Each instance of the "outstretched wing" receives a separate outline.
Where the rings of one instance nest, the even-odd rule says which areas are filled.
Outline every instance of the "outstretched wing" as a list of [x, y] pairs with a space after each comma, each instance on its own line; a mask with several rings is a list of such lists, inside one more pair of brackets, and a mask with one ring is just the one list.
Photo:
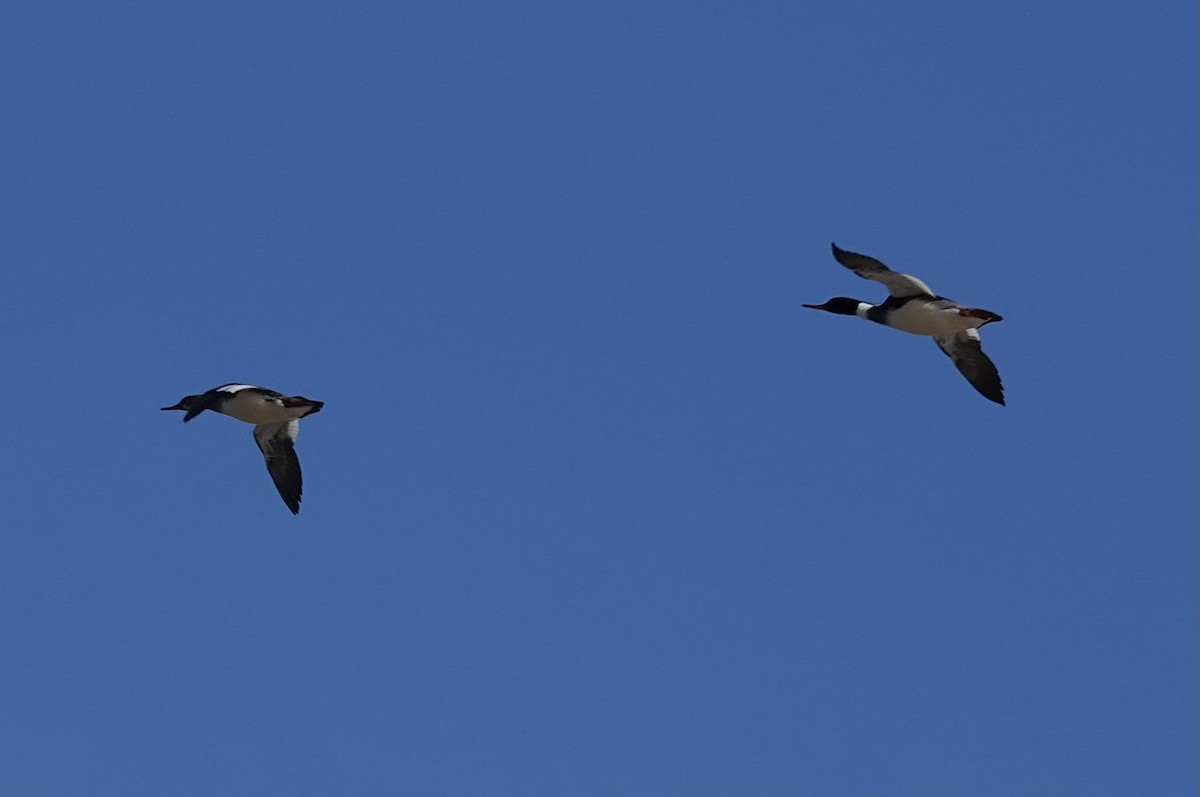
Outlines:
[[951, 359], [957, 368], [976, 390], [986, 398], [1001, 405], [1005, 404], [1001, 379], [993, 362], [982, 352], [979, 334], [974, 328], [953, 335], [935, 336], [934, 341]]
[[298, 435], [298, 421], [292, 420], [284, 422], [257, 425], [254, 429], [254, 438], [264, 457], [267, 468], [276, 487], [283, 500], [293, 514], [298, 514], [302, 493], [302, 475], [299, 461], [293, 446]]
[[870, 257], [840, 249], [836, 244], [832, 244], [833, 255], [838, 262], [863, 278], [879, 282], [888, 288], [890, 296], [897, 298], [906, 298], [925, 295], [933, 295], [931, 289], [922, 281], [909, 275], [893, 271], [881, 262]]

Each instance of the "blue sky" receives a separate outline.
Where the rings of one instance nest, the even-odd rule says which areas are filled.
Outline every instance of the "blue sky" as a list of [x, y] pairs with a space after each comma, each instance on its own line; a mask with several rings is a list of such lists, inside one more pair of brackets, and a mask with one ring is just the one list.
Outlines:
[[[0, 793], [18, 795], [1110, 795], [1192, 794], [1197, 786], [1197, 396], [1196, 7], [1179, 3], [103, 3], [9, 2], [0, 11], [6, 399], [0, 546]], [[1004, 409], [979, 397], [929, 341], [799, 307], [842, 294], [876, 302], [883, 292], [832, 261], [830, 240], [920, 276], [939, 292], [1004, 315], [983, 337], [1008, 389]], [[246, 425], [209, 413], [186, 426], [157, 408], [225, 382], [249, 382], [327, 402], [301, 429], [305, 508], [293, 518], [274, 492]]]

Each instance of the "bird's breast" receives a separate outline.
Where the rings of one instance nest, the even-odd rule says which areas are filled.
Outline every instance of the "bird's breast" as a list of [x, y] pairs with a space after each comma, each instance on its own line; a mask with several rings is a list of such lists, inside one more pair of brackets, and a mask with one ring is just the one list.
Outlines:
[[931, 336], [953, 335], [971, 328], [976, 328], [982, 324], [982, 319], [960, 315], [958, 307], [945, 305], [935, 302], [912, 300], [888, 312], [885, 323], [893, 328], [916, 335]]
[[250, 391], [241, 391], [226, 399], [218, 411], [241, 421], [256, 425], [278, 423], [294, 419], [299, 416], [297, 409], [284, 407], [277, 398]]

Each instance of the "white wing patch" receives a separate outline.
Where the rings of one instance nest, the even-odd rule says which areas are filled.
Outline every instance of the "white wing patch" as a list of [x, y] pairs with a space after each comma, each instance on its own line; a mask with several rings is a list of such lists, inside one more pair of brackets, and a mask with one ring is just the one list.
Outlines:
[[896, 272], [889, 272], [868, 277], [884, 284], [888, 288], [890, 296], [903, 297], [925, 294], [933, 295], [932, 291], [926, 283], [913, 276]]
[[294, 443], [298, 436], [299, 425], [297, 420], [283, 422], [259, 424], [255, 428], [253, 432], [255, 438], [265, 453], [267, 449], [289, 441]]

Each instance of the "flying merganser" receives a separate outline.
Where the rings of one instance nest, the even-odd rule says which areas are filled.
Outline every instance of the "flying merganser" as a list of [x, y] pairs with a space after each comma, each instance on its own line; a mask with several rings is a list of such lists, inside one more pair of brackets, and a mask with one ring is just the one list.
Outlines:
[[227, 384], [198, 395], [187, 395], [175, 405], [161, 410], [185, 410], [184, 422], [188, 422], [207, 409], [255, 425], [253, 436], [264, 457], [267, 468], [284, 502], [293, 514], [298, 514], [302, 493], [302, 476], [299, 460], [293, 448], [298, 435], [298, 419], [320, 411], [324, 403], [299, 396], [290, 397], [265, 388], [241, 384]]
[[838, 262], [861, 277], [882, 283], [889, 290], [889, 297], [879, 306], [844, 297], [835, 297], [820, 305], [805, 304], [804, 307], [845, 315], [853, 315], [917, 335], [931, 336], [975, 389], [987, 399], [1004, 405], [1003, 387], [996, 367], [982, 351], [978, 329], [986, 324], [1003, 320], [1000, 315], [983, 309], [967, 307], [933, 293], [927, 285], [915, 277], [893, 271], [879, 261], [867, 256], [843, 250], [832, 244], [833, 255]]

